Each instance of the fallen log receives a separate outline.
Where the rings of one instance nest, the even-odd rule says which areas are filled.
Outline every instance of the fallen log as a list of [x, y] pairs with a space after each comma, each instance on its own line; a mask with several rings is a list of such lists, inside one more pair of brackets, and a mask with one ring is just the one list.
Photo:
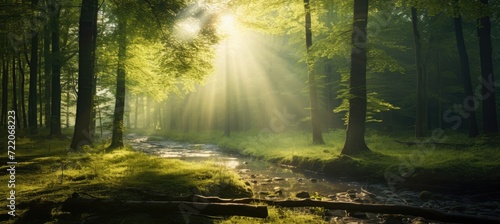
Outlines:
[[328, 209], [354, 211], [387, 214], [397, 214], [421, 217], [432, 220], [457, 223], [481, 223], [485, 224], [494, 223], [500, 223], [500, 219], [495, 217], [483, 216], [478, 216], [445, 212], [428, 208], [400, 205], [365, 204], [350, 202], [321, 201], [308, 199], [296, 200], [272, 200], [249, 198], [227, 199], [216, 197], [209, 197], [198, 195], [187, 196], [189, 197], [175, 198], [174, 201], [121, 201], [81, 198], [70, 198], [63, 202], [62, 210], [74, 213], [82, 213], [86, 212], [97, 213], [112, 212], [121, 211], [125, 212], [152, 213], [158, 214], [165, 213], [188, 213], [201, 215], [222, 216], [233, 216], [231, 215], [265, 218], [268, 214], [267, 207], [260, 205], [248, 205], [252, 203], [261, 203], [274, 206], [287, 207], [322, 207]]
[[231, 203], [210, 203], [179, 201], [123, 201], [96, 199], [82, 198], [77, 198], [69, 198], [64, 201], [62, 207], [62, 211], [74, 214], [89, 213], [112, 213], [116, 212], [135, 213], [163, 214], [170, 213], [187, 213], [199, 215], [216, 216], [242, 216], [262, 218], [266, 218], [268, 215], [267, 206]]
[[194, 195], [189, 197], [183, 198], [192, 201], [210, 203], [238, 203], [242, 204], [255, 203], [264, 203], [270, 205], [284, 207], [322, 207], [327, 209], [331, 209], [355, 211], [386, 214], [396, 214], [416, 216], [432, 220], [459, 223], [496, 223], [500, 223], [500, 219], [495, 217], [479, 216], [444, 212], [428, 208], [417, 207], [413, 206], [397, 205], [367, 204], [348, 202], [321, 201], [308, 199], [296, 200], [271, 200], [250, 198], [230, 199], [226, 199], [215, 197], [209, 197], [198, 195]]

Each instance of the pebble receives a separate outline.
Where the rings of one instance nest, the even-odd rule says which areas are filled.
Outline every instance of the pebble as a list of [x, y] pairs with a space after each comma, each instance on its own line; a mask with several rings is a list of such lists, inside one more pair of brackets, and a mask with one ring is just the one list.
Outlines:
[[297, 193], [296, 196], [298, 198], [310, 198], [310, 194], [306, 191], [301, 191]]
[[317, 183], [318, 181], [318, 179], [314, 178], [312, 178], [309, 180], [313, 183]]
[[284, 181], [285, 179], [286, 178], [279, 177], [275, 177], [271, 180], [276, 181]]

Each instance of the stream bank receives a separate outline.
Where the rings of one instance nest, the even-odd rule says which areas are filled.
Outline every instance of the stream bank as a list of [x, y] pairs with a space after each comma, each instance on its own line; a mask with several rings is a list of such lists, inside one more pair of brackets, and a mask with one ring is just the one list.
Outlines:
[[[431, 208], [449, 212], [456, 212], [464, 214], [496, 217], [500, 216], [500, 198], [498, 193], [485, 194], [484, 192], [477, 192], [467, 195], [457, 195], [443, 189], [439, 191], [414, 191], [400, 188], [392, 189], [379, 180], [368, 180], [360, 183], [346, 177], [362, 170], [354, 160], [344, 158], [339, 160], [353, 167], [347, 170], [345, 164], [334, 163], [329, 165], [313, 161], [306, 162], [298, 160], [287, 164], [280, 164], [264, 161], [254, 158], [229, 153], [212, 144], [195, 144], [171, 141], [158, 137], [144, 137], [129, 135], [128, 139], [133, 148], [146, 153], [168, 159], [179, 159], [194, 162], [207, 162], [220, 165], [222, 173], [225, 169], [236, 171], [252, 190], [255, 198], [275, 199], [298, 198], [310, 198], [314, 199], [352, 202], [386, 204], [397, 204]], [[373, 220], [377, 223], [385, 223], [394, 216], [383, 216], [367, 213], [355, 213], [347, 214], [340, 211], [326, 211], [328, 220], [347, 221], [358, 221], [362, 223], [369, 223]], [[413, 223], [416, 217], [398, 216], [399, 223]], [[328, 171], [333, 165], [337, 175], [341, 172], [342, 176], [332, 177], [332, 173], [326, 172], [321, 172], [321, 168]]]

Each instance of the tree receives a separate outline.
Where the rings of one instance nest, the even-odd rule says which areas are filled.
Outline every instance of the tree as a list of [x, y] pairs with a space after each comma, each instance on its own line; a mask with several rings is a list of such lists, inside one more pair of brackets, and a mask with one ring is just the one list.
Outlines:
[[422, 60], [421, 51], [420, 34], [418, 28], [418, 21], [417, 10], [415, 7], [411, 7], [411, 18], [414, 41], [415, 57], [416, 76], [417, 84], [416, 88], [417, 94], [416, 107], [415, 130], [415, 137], [418, 138], [424, 137], [425, 123], [424, 121], [425, 117], [425, 93], [424, 84], [425, 80], [422, 69]]
[[111, 144], [107, 149], [113, 149], [123, 147], [123, 123], [125, 104], [125, 67], [127, 44], [127, 17], [122, 14], [124, 12], [118, 12], [118, 46], [118, 60], [116, 81], [115, 106], [113, 120], [112, 140]]
[[61, 129], [61, 58], [59, 46], [59, 19], [60, 11], [58, 7], [57, 10], [53, 2], [50, 7], [53, 12], [50, 19], [51, 35], [51, 43], [52, 47], [51, 60], [52, 64], [51, 85], [49, 85], [51, 88], [51, 95], [50, 99], [53, 101], [51, 103], [47, 103], [46, 107], [51, 105], [50, 114], [50, 136], [62, 136]]
[[[477, 33], [479, 38], [479, 46], [481, 66], [482, 86], [481, 92], [483, 99], [482, 109], [483, 123], [483, 130], [485, 134], [489, 134], [498, 132], [498, 120], [497, 122], [495, 91], [493, 68], [492, 48], [491, 37], [491, 28], [490, 19], [488, 15], [486, 15], [478, 19]], [[484, 7], [488, 7], [488, 0], [480, 0]]]
[[95, 11], [98, 10], [97, 0], [82, 0], [82, 4], [81, 9], [79, 25], [79, 56], [78, 89], [77, 108], [74, 132], [70, 148], [74, 150], [81, 149], [82, 146], [92, 144], [92, 139], [90, 133], [91, 114], [92, 104], [92, 87], [94, 72], [93, 62], [95, 59], [95, 45], [93, 45], [93, 39], [96, 38], [93, 34], [94, 26], [97, 26], [97, 19]]
[[8, 104], [8, 65], [7, 60], [5, 54], [2, 54], [2, 103], [1, 120], [0, 124], [5, 126], [7, 119], [7, 114], [8, 108], [7, 110]]
[[349, 155], [370, 151], [364, 140], [367, 103], [366, 83], [367, 53], [366, 45], [367, 41], [368, 4], [369, 0], [354, 0], [354, 7], [353, 26], [351, 44], [352, 42], [350, 69], [349, 92], [349, 117], [345, 143], [341, 153]]
[[308, 77], [308, 82], [310, 102], [310, 112], [312, 128], [312, 138], [313, 144], [325, 144], [322, 135], [322, 125], [319, 116], [319, 112], [317, 96], [317, 91], [316, 78], [314, 72], [312, 71], [313, 65], [312, 58], [309, 54], [310, 49], [312, 45], [311, 15], [310, 3], [309, 0], [304, 0], [305, 18], [305, 30], [307, 55]]
[[[29, 93], [28, 100], [28, 126], [32, 134], [36, 134], [38, 132], [37, 127], [38, 129], [37, 118], [37, 90], [38, 54], [38, 32], [35, 27], [32, 27], [31, 34], [31, 54], [29, 66], [30, 68]], [[38, 4], [38, 0], [32, 0], [31, 3], [32, 9], [35, 10]]]
[[[456, 42], [457, 47], [459, 55], [460, 65], [460, 73], [463, 79], [464, 91], [466, 97], [470, 97], [474, 95], [472, 87], [471, 77], [470, 76], [469, 59], [464, 39], [462, 24], [462, 17], [458, 11], [456, 16], [454, 19], [454, 23]], [[475, 137], [479, 134], [477, 126], [476, 115], [474, 110], [469, 110], [469, 117], [467, 118], [468, 124], [468, 128], [467, 126], [469, 137]], [[464, 105], [468, 107], [475, 108], [477, 107], [475, 105]], [[473, 100], [472, 102], [474, 104], [476, 103]], [[458, 4], [456, 7], [458, 8]]]

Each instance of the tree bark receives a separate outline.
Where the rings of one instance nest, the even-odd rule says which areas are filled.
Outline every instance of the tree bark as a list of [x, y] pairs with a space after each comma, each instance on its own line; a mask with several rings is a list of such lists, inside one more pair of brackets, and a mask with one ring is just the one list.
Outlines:
[[[11, 70], [12, 76], [12, 96], [13, 94], [12, 103], [12, 110], [16, 111], [15, 112], [15, 120], [18, 121], [19, 121], [18, 98], [17, 100], [17, 79], [15, 69], [15, 58], [16, 57], [12, 56], [12, 72]], [[21, 123], [19, 122], [16, 122], [16, 126], [17, 128], [21, 128]]]
[[50, 26], [51, 25], [47, 24], [44, 29], [44, 71], [45, 81], [44, 90], [45, 112], [45, 126], [46, 128], [50, 128], [51, 113], [51, 86], [52, 82], [51, 77], [52, 72], [51, 69], [52, 68], [51, 61], [50, 42], [51, 44], [51, 31]]
[[317, 87], [315, 75], [313, 69], [313, 64], [312, 57], [310, 54], [310, 49], [312, 45], [312, 38], [311, 17], [310, 0], [304, 0], [305, 18], [305, 31], [307, 54], [307, 59], [308, 83], [310, 103], [310, 111], [312, 130], [312, 138], [313, 144], [325, 144], [322, 135], [322, 124], [319, 116], [319, 112], [317, 96]]
[[118, 210], [122, 210], [128, 212], [147, 212], [151, 214], [172, 213], [186, 213], [208, 215], [235, 215], [264, 218], [268, 215], [266, 206], [247, 205], [251, 203], [263, 203], [269, 205], [283, 207], [322, 207], [326, 209], [356, 211], [386, 214], [396, 214], [418, 216], [428, 219], [447, 222], [468, 223], [496, 223], [500, 222], [499, 218], [449, 213], [427, 208], [399, 205], [364, 204], [351, 202], [322, 201], [309, 199], [293, 200], [270, 200], [250, 198], [227, 199], [216, 197], [208, 197], [197, 195], [176, 199], [173, 201], [125, 201], [121, 202], [114, 200], [91, 199], [81, 198], [70, 198], [63, 202], [62, 210], [77, 214], [87, 212], [102, 213], [113, 212]]
[[79, 30], [79, 65], [78, 88], [77, 108], [74, 132], [70, 148], [74, 150], [81, 149], [82, 146], [92, 144], [92, 138], [90, 134], [91, 111], [92, 105], [92, 80], [94, 76], [93, 58], [95, 50], [92, 43], [93, 39], [93, 28], [96, 24], [96, 20], [94, 18], [95, 10], [97, 10], [97, 0], [82, 0]]
[[125, 68], [126, 55], [127, 45], [127, 24], [126, 17], [122, 15], [118, 15], [118, 45], [119, 43], [118, 52], [118, 61], [116, 85], [116, 96], [114, 113], [113, 120], [112, 140], [111, 144], [107, 149], [114, 149], [119, 148], [124, 146], [123, 139], [123, 122], [124, 118], [125, 96], [125, 79], [126, 75]]
[[[478, 19], [478, 24], [477, 31], [479, 39], [479, 46], [481, 66], [482, 86], [482, 99], [483, 101], [482, 106], [483, 126], [483, 130], [485, 134], [489, 134], [498, 132], [498, 126], [496, 106], [494, 77], [493, 70], [492, 45], [491, 40], [491, 28], [490, 19], [488, 15]], [[481, 3], [488, 7], [488, 0], [481, 0]]]
[[[30, 31], [32, 36], [31, 41], [31, 47], [30, 70], [29, 90], [28, 103], [28, 128], [30, 129], [30, 133], [37, 134], [38, 130], [37, 117], [37, 82], [38, 60], [38, 32], [34, 29]], [[35, 9], [37, 6], [39, 0], [32, 0], [31, 3], [32, 8]]]
[[229, 41], [227, 38], [225, 41], [225, 94], [225, 99], [224, 126], [224, 136], [229, 137], [230, 137], [231, 127], [231, 122], [230, 103], [231, 105], [230, 98], [231, 93], [230, 90], [230, 86], [231, 84], [229, 80], [230, 80], [229, 67], [230, 66], [229, 61]]
[[367, 41], [367, 32], [368, 6], [368, 0], [354, 0], [354, 13], [352, 39], [351, 64], [350, 68], [349, 95], [349, 116], [345, 143], [341, 153], [344, 154], [356, 154], [370, 151], [365, 142], [364, 136], [365, 132], [366, 112], [367, 108], [366, 85], [366, 75], [367, 53], [366, 47]]
[[8, 64], [7, 59], [3, 54], [2, 61], [2, 101], [1, 120], [1, 126], [6, 125], [7, 118], [8, 104]]
[[21, 63], [21, 57], [19, 53], [18, 58], [18, 65], [20, 73], [20, 93], [21, 101], [20, 99], [21, 107], [21, 111], [23, 128], [27, 128], [27, 118], [26, 114], [25, 97], [25, 88], [24, 90], [25, 84], [25, 74], [24, 69]]
[[50, 103], [51, 107], [50, 132], [50, 136], [62, 136], [61, 127], [61, 77], [60, 70], [61, 72], [61, 58], [59, 46], [59, 9], [54, 9], [54, 14], [51, 18], [51, 22], [52, 40], [52, 61], [51, 98], [52, 102]]
[[425, 113], [424, 109], [425, 105], [425, 94], [424, 83], [425, 81], [423, 75], [422, 66], [422, 62], [420, 36], [418, 29], [418, 18], [416, 8], [412, 7], [411, 10], [411, 16], [413, 35], [414, 39], [415, 55], [416, 77], [417, 82], [416, 91], [417, 98], [416, 107], [415, 132], [415, 137], [418, 138], [424, 137], [424, 126], [425, 122], [424, 121]]
[[[454, 22], [456, 41], [460, 62], [460, 72], [463, 80], [464, 90], [465, 96], [466, 98], [474, 96], [470, 74], [469, 61], [468, 55], [465, 44], [464, 40], [462, 24], [462, 16], [457, 16], [459, 17], [454, 18]], [[476, 104], [475, 100], [471, 100], [473, 105], [463, 105], [467, 108], [470, 108], [469, 113], [469, 117], [465, 119], [467, 119], [468, 131], [469, 137], [475, 137], [479, 134], [477, 126], [476, 116], [475, 112], [476, 108]]]

